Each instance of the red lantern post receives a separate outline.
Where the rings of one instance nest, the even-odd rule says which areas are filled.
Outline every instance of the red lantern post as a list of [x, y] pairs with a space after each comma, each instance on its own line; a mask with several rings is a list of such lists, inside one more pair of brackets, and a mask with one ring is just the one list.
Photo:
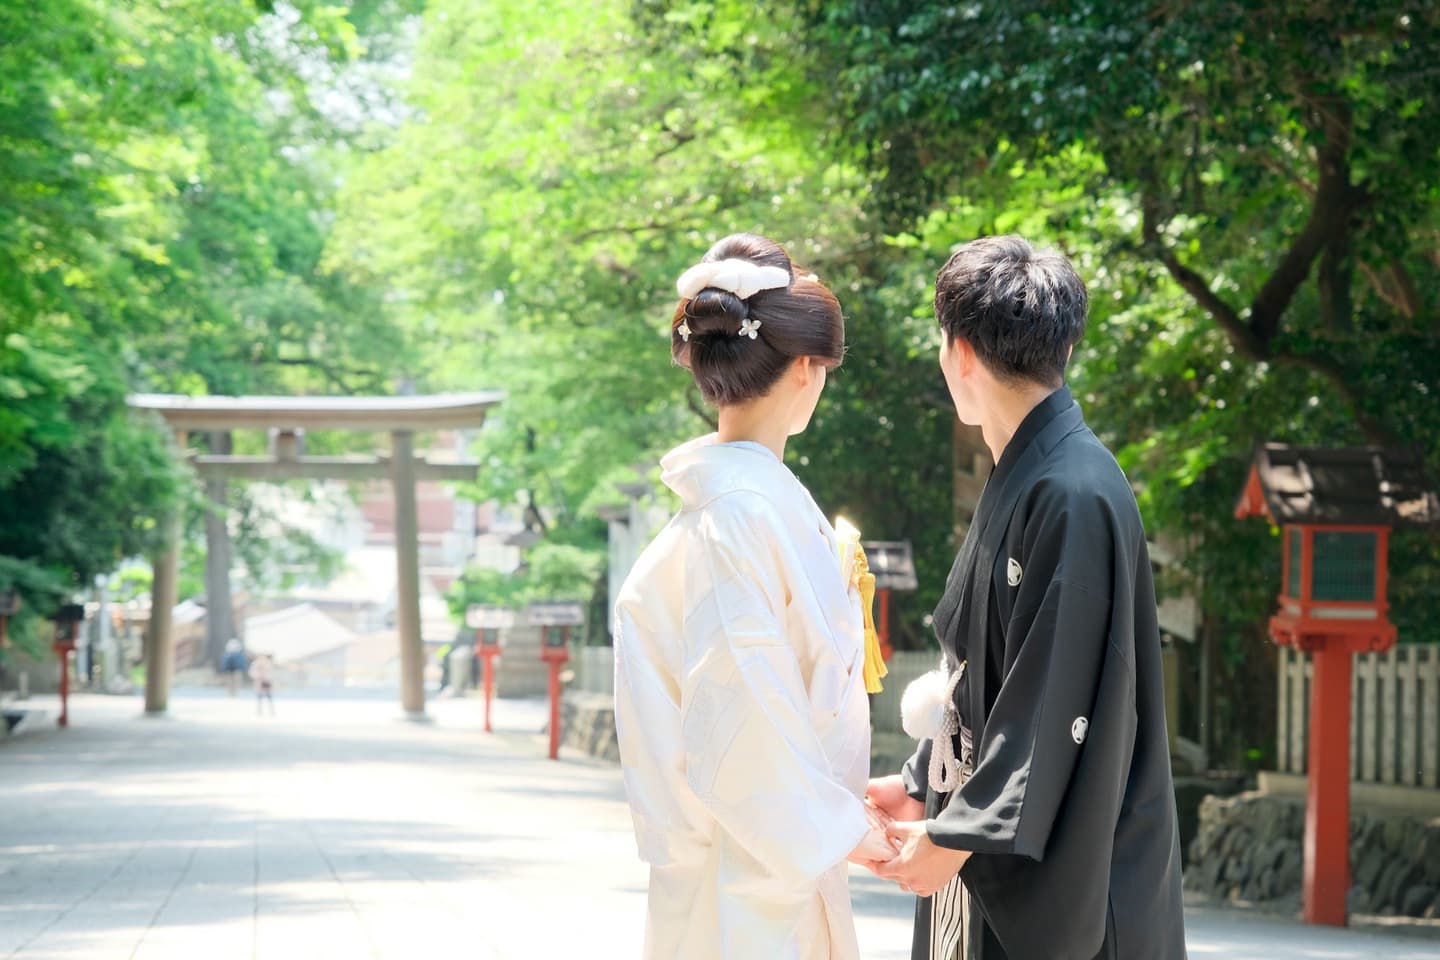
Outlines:
[[70, 655], [75, 651], [79, 625], [84, 619], [84, 607], [77, 604], [68, 604], [61, 607], [53, 619], [55, 625], [53, 646], [60, 664], [59, 690], [60, 698], [60, 712], [57, 725], [63, 728], [68, 726], [68, 695], [69, 691]]
[[1236, 517], [1263, 516], [1282, 528], [1284, 552], [1283, 583], [1269, 631], [1275, 643], [1309, 653], [1312, 660], [1306, 825], [1304, 841], [1304, 917], [1311, 924], [1346, 926], [1349, 887], [1350, 735], [1353, 654], [1385, 650], [1396, 644], [1397, 630], [1387, 617], [1388, 533], [1395, 523], [1430, 523], [1439, 515], [1435, 495], [1426, 488], [1419, 458], [1412, 454], [1370, 448], [1327, 450], [1268, 444], [1258, 449], [1247, 485], [1236, 508]]
[[528, 618], [531, 624], [541, 627], [541, 657], [549, 666], [549, 689], [550, 711], [549, 736], [549, 759], [557, 760], [561, 734], [561, 668], [569, 659], [570, 628], [584, 624], [584, 611], [580, 602], [535, 602], [528, 608]]
[[476, 631], [475, 652], [482, 660], [482, 692], [484, 704], [484, 730], [488, 733], [493, 732], [491, 717], [495, 686], [495, 671], [494, 660], [502, 655], [503, 639], [500, 631], [513, 625], [514, 617], [512, 611], [500, 607], [473, 605], [467, 612], [467, 625]]
[[878, 602], [877, 631], [883, 658], [888, 661], [894, 652], [889, 639], [889, 611], [892, 590], [913, 591], [919, 586], [914, 565], [912, 547], [910, 541], [864, 541], [862, 543], [871, 573], [875, 576]]

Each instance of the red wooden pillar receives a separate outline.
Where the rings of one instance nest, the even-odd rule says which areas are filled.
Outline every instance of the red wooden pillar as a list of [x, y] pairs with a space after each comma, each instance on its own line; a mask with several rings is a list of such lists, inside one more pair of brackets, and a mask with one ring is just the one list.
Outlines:
[[[480, 657], [482, 665], [482, 689], [484, 708], [484, 731], [488, 733], [493, 732], [491, 716], [495, 684], [495, 674], [494, 659], [502, 653], [498, 640], [498, 629], [479, 625], [476, 629], [475, 654]], [[492, 636], [490, 630], [496, 631]]]
[[561, 699], [560, 670], [560, 661], [551, 660], [549, 666], [549, 689], [550, 711], [549, 734], [549, 759], [557, 761], [561, 729], [560, 703]]
[[489, 655], [482, 655], [482, 662], [484, 710], [484, 731], [488, 733], [493, 732], [492, 723], [492, 705], [494, 690], [494, 674], [493, 657]]
[[569, 660], [568, 649], [570, 629], [568, 625], [560, 627], [561, 633], [560, 643], [551, 645], [550, 631], [556, 627], [546, 625], [541, 627], [542, 635], [542, 657], [549, 665], [548, 688], [550, 707], [549, 742], [549, 758], [557, 761], [561, 735], [561, 699], [562, 687], [560, 674], [563, 664]]
[[68, 727], [68, 703], [70, 664], [69, 659], [72, 646], [64, 645], [57, 645], [56, 650], [60, 665], [59, 687], [60, 709], [58, 720], [58, 726], [62, 728]]
[[878, 592], [879, 596], [879, 614], [878, 637], [883, 659], [888, 662], [893, 654], [893, 648], [889, 641], [889, 611], [891, 589], [882, 587]]
[[1313, 654], [1310, 708], [1308, 797], [1304, 841], [1304, 872], [1303, 905], [1307, 923], [1337, 926], [1347, 926], [1347, 895], [1350, 884], [1349, 849], [1351, 681], [1353, 655], [1347, 644], [1321, 641]]

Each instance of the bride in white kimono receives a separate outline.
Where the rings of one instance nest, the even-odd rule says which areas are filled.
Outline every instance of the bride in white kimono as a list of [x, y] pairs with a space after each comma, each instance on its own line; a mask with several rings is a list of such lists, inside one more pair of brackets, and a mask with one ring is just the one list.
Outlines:
[[662, 459], [663, 480], [680, 498], [682, 508], [637, 561], [616, 602], [616, 715], [624, 777], [641, 857], [651, 866], [645, 954], [646, 960], [848, 960], [859, 956], [849, 898], [847, 860], [868, 864], [894, 856], [881, 833], [872, 830], [863, 801], [869, 768], [869, 711], [862, 671], [866, 651], [860, 603], [847, 570], [859, 543], [842, 540], [782, 459], [787, 437], [806, 428], [830, 370], [843, 356], [843, 322], [836, 298], [810, 275], [796, 275], [784, 250], [769, 239], [741, 234], [721, 240], [678, 283], [681, 300], [673, 322], [672, 352], [719, 411], [719, 432], [684, 444]]

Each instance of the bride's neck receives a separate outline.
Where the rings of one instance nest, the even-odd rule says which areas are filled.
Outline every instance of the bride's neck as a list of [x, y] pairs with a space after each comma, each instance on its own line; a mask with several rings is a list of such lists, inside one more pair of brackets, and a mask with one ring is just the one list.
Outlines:
[[718, 438], [720, 442], [739, 442], [746, 441], [760, 443], [772, 451], [782, 461], [789, 434], [789, 420], [773, 396], [756, 399], [747, 403], [720, 407], [718, 422]]

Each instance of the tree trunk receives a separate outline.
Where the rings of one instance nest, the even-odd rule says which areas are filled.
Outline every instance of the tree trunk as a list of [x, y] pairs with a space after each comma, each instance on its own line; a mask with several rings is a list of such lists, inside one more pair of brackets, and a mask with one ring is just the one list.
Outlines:
[[[209, 501], [205, 519], [206, 541], [205, 581], [206, 591], [206, 633], [205, 662], [217, 670], [226, 644], [236, 633], [230, 583], [232, 550], [228, 528], [227, 482], [221, 477], [206, 481], [207, 497]], [[232, 452], [232, 439], [229, 431], [214, 431], [208, 434], [211, 454], [228, 454]]]

